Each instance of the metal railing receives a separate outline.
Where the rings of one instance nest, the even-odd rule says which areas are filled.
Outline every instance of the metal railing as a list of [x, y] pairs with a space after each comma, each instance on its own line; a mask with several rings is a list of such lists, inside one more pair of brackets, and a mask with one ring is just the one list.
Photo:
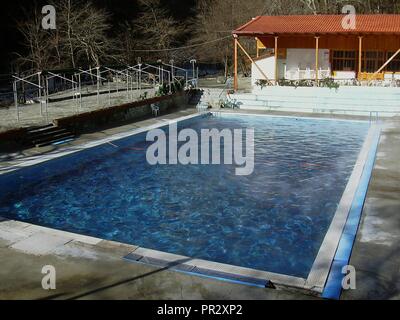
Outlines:
[[[172, 93], [172, 86], [175, 82], [185, 80], [186, 87], [188, 83], [188, 70], [179, 67], [161, 62], [159, 66], [144, 63], [131, 66], [124, 66], [121, 70], [105, 66], [92, 68], [85, 70], [81, 69], [75, 70], [67, 75], [61, 72], [53, 71], [38, 72], [30, 75], [24, 76], [13, 75], [13, 88], [12, 92], [16, 113], [16, 121], [20, 122], [20, 109], [19, 98], [22, 92], [24, 98], [30, 92], [37, 92], [34, 95], [38, 97], [38, 101], [40, 104], [40, 117], [45, 116], [47, 122], [49, 117], [48, 109], [50, 104], [56, 101], [60, 101], [73, 99], [76, 113], [83, 110], [83, 87], [87, 88], [87, 94], [84, 96], [91, 96], [96, 95], [96, 105], [100, 108], [100, 96], [106, 93], [108, 94], [108, 105], [112, 106], [112, 93], [121, 91], [121, 81], [126, 89], [126, 99], [129, 101], [135, 99], [134, 90], [138, 91], [140, 98], [143, 90], [151, 90], [156, 89], [157, 85], [167, 85], [169, 89], [169, 93]], [[107, 84], [107, 90], [101, 89], [105, 81]], [[65, 94], [72, 92], [72, 98]], [[89, 85], [87, 79], [92, 79]], [[184, 72], [184, 76], [177, 75]], [[67, 83], [68, 89], [64, 89]], [[63, 89], [59, 91], [60, 85]], [[111, 89], [116, 87], [116, 91]], [[105, 76], [108, 73], [110, 77]], [[115, 82], [115, 85], [110, 85]]]
[[[17, 121], [19, 122], [20, 120], [19, 110], [18, 95], [18, 89], [17, 84], [21, 82], [32, 86], [37, 88], [38, 90], [38, 95], [40, 102], [40, 110], [41, 116], [43, 112], [42, 109], [42, 102], [41, 97], [42, 93], [40, 92], [45, 89], [44, 88], [41, 84], [41, 76], [42, 74], [43, 73], [39, 72], [22, 78], [13, 75], [14, 80], [13, 82], [14, 102], [15, 104]], [[37, 76], [38, 78], [38, 84], [32, 82], [26, 79], [30, 79], [36, 76]], [[46, 112], [47, 110], [47, 101], [48, 101], [46, 96]]]

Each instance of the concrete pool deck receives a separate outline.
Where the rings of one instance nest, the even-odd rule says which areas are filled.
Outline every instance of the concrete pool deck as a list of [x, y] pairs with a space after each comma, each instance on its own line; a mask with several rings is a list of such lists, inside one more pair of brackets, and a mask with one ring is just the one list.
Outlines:
[[[4, 265], [0, 272], [0, 298], [18, 299], [61, 298], [140, 299], [302, 299], [311, 297], [302, 293], [285, 290], [262, 289], [190, 276], [170, 271], [166, 268], [157, 268], [124, 262], [121, 257], [133, 251], [131, 246], [121, 246], [118, 250], [108, 242], [85, 237], [78, 239], [57, 235], [49, 235], [40, 228], [23, 223], [0, 222], [0, 258]], [[399, 191], [400, 168], [397, 160], [400, 154], [400, 127], [398, 123], [387, 123], [383, 129], [382, 138], [360, 229], [354, 249], [351, 261], [358, 272], [357, 290], [343, 293], [343, 299], [366, 298], [394, 298], [399, 296], [399, 241], [398, 237], [399, 219], [396, 215], [400, 208]], [[193, 110], [186, 110], [169, 115], [80, 137], [71, 145], [77, 145], [118, 133], [154, 124], [161, 119], [172, 119], [192, 114]], [[56, 152], [63, 147], [51, 147], [46, 149], [32, 149], [19, 154], [3, 156], [2, 167], [20, 163], [37, 154]], [[57, 290], [48, 293], [41, 288], [41, 267], [51, 264], [57, 268]], [[382, 219], [380, 211], [384, 211], [386, 221]], [[386, 256], [394, 257], [389, 260]]]

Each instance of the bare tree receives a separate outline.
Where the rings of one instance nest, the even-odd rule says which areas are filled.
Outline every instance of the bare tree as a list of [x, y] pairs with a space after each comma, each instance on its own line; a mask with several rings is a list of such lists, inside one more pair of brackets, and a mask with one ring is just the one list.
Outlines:
[[23, 44], [27, 49], [25, 54], [19, 54], [17, 61], [22, 68], [28, 68], [38, 70], [43, 70], [52, 68], [69, 67], [76, 68], [80, 65], [99, 66], [101, 62], [108, 62], [117, 59], [116, 47], [114, 40], [109, 37], [108, 33], [111, 27], [108, 21], [110, 16], [104, 9], [100, 9], [94, 6], [91, 2], [80, 0], [60, 0], [52, 4], [56, 7], [57, 13], [57, 30], [44, 30], [41, 25], [42, 16], [38, 9], [34, 9], [33, 13], [26, 14], [23, 20], [17, 23], [18, 29], [23, 36]]
[[[268, 7], [264, 0], [254, 0], [250, 2], [235, 0], [200, 0], [197, 8], [198, 14], [193, 24], [194, 26], [192, 44], [205, 43], [205, 46], [196, 47], [192, 54], [206, 62], [222, 63], [225, 67], [225, 75], [227, 75], [229, 68], [232, 63], [232, 37], [230, 37], [232, 30], [256, 16], [265, 14]], [[240, 59], [239, 63], [243, 72], [247, 72], [249, 68], [246, 59]], [[250, 52], [254, 51], [254, 40], [252, 41], [253, 45], [251, 46], [249, 40], [243, 40], [244, 44]]]
[[[137, 43], [138, 49], [144, 50], [149, 49], [147, 56], [151, 58], [158, 57], [167, 60], [175, 56], [174, 51], [170, 49], [180, 44], [185, 31], [185, 27], [176, 21], [161, 4], [160, 0], [139, 0], [143, 10], [134, 26], [136, 27], [137, 33]], [[152, 50], [156, 50], [156, 52], [152, 54]]]
[[21, 21], [17, 22], [17, 27], [23, 38], [23, 44], [26, 49], [26, 54], [17, 54], [16, 64], [18, 65], [18, 69], [27, 69], [30, 71], [37, 71], [47, 69], [53, 66], [53, 62], [52, 61], [55, 37], [51, 31], [44, 30], [41, 25], [42, 17], [38, 11], [35, 10], [31, 13], [25, 13], [24, 17]]
[[99, 9], [94, 9], [89, 3], [85, 5], [85, 9], [83, 16], [84, 23], [80, 24], [80, 28], [74, 29], [74, 36], [82, 53], [82, 50], [86, 58], [89, 63], [93, 63], [97, 66], [100, 66], [101, 62], [110, 61], [115, 58], [114, 49], [115, 51], [114, 41], [108, 37], [107, 33], [110, 28], [110, 24], [108, 22], [109, 16], [106, 11]]
[[[42, 14], [36, 9], [28, 14], [16, 25], [24, 38], [25, 53], [18, 55], [18, 66], [32, 70], [39, 70], [60, 67], [76, 67], [81, 65], [98, 66], [102, 63], [120, 61], [132, 64], [139, 55], [145, 59], [188, 60], [194, 57], [206, 62], [223, 63], [226, 75], [232, 63], [232, 40], [230, 36], [232, 31], [252, 18], [261, 15], [306, 14], [340, 14], [343, 6], [349, 4], [354, 5], [358, 13], [400, 13], [400, 0], [253, 0], [249, 1], [235, 0], [198, 0], [196, 19], [188, 18], [183, 24], [176, 21], [163, 5], [161, 0], [140, 0], [141, 12], [136, 20], [120, 24], [118, 43], [110, 35], [113, 28], [110, 24], [110, 15], [104, 10], [85, 0], [52, 0], [57, 12], [57, 30], [45, 30], [41, 28]], [[255, 50], [254, 40], [242, 40], [242, 44], [253, 54]], [[247, 60], [242, 56], [239, 61], [242, 71], [246, 72], [249, 66]], [[183, 51], [181, 47], [188, 48]]]
[[136, 63], [137, 55], [134, 50], [139, 47], [136, 35], [136, 31], [134, 25], [129, 22], [125, 22], [119, 26], [118, 39], [117, 37], [118, 46], [118, 50], [120, 54], [120, 61], [124, 64], [132, 65]]
[[353, 5], [358, 13], [398, 13], [400, 5], [398, 0], [394, 0], [300, 0], [300, 2], [305, 9], [304, 13], [313, 14], [340, 14], [344, 5]]
[[70, 64], [73, 68], [77, 68], [77, 63], [99, 66], [100, 60], [114, 58], [114, 54], [111, 52], [115, 50], [114, 42], [108, 36], [108, 32], [111, 27], [108, 21], [110, 16], [104, 9], [100, 9], [94, 6], [90, 1], [72, 0], [60, 0], [55, 4], [58, 14], [58, 23], [59, 29], [61, 50], [64, 56], [68, 57]]

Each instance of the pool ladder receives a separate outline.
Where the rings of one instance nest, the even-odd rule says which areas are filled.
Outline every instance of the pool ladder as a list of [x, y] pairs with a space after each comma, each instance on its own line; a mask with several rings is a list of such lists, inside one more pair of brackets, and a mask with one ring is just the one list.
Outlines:
[[380, 118], [379, 117], [379, 112], [370, 112], [370, 124], [374, 123], [378, 123]]
[[213, 111], [211, 112], [212, 116], [217, 117], [221, 117], [222, 115], [222, 114], [221, 110], [215, 110], [217, 111]]

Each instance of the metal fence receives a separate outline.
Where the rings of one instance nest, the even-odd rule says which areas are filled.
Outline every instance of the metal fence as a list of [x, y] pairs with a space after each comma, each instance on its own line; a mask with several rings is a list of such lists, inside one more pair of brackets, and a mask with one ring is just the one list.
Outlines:
[[86, 104], [94, 104], [98, 108], [110, 106], [121, 101], [122, 97], [127, 102], [146, 98], [149, 90], [155, 92], [160, 91], [159, 94], [165, 94], [172, 93], [178, 84], [186, 88], [197, 87], [198, 75], [193, 72], [192, 76], [187, 69], [160, 62], [155, 65], [145, 63], [132, 66], [116, 67], [103, 66], [84, 70], [80, 69], [67, 72], [59, 71], [43, 71], [24, 76], [12, 75], [12, 85], [13, 104], [15, 111], [15, 118], [19, 123], [21, 112], [25, 111], [20, 107], [35, 104], [40, 104], [39, 113], [48, 123], [49, 117], [49, 107], [55, 102], [68, 100], [71, 107], [77, 113], [82, 112]]

